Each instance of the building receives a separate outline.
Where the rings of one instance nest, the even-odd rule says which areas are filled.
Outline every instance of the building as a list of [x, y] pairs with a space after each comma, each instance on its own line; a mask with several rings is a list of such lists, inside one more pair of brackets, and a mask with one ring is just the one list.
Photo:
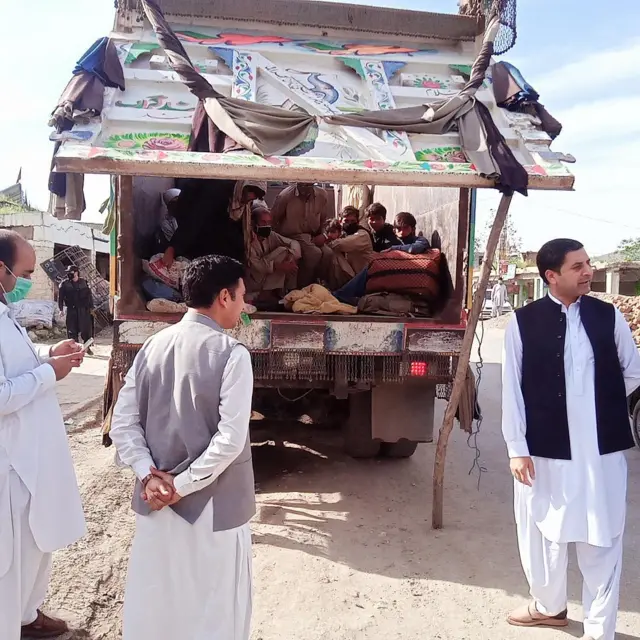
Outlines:
[[[15, 210], [11, 211], [11, 207], [5, 207], [0, 212], [0, 227], [16, 231], [31, 243], [35, 248], [38, 265], [70, 247], [78, 246], [85, 252], [102, 276], [108, 280], [109, 276], [109, 238], [103, 234], [93, 225], [71, 220], [60, 220], [48, 214], [37, 211], [25, 211], [24, 208], [16, 205]], [[38, 268], [33, 277], [33, 286], [28, 298], [42, 300], [53, 300], [57, 298], [57, 289], [43, 269]]]
[[596, 292], [605, 293], [616, 295], [635, 296], [640, 295], [640, 261], [618, 261], [609, 263], [596, 262], [594, 265], [594, 275], [592, 283], [592, 290]]

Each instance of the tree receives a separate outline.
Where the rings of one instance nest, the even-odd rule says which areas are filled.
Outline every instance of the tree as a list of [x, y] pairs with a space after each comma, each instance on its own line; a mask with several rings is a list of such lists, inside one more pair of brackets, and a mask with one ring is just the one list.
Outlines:
[[[517, 263], [521, 261], [522, 240], [510, 215], [508, 216], [503, 227], [500, 237], [494, 260], [493, 270], [499, 271], [499, 265], [501, 261], [510, 261], [514, 255], [518, 254]], [[484, 246], [486, 239], [491, 228], [496, 214], [495, 210], [491, 210], [491, 214], [485, 226], [485, 230], [477, 236], [477, 242]]]
[[622, 240], [619, 245], [617, 251], [621, 253], [624, 261], [640, 261], [640, 237], [632, 238]]

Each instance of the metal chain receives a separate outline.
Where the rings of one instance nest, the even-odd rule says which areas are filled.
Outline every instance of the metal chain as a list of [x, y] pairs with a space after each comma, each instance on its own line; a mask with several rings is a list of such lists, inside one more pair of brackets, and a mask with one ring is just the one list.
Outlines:
[[475, 364], [475, 406], [478, 410], [478, 417], [475, 421], [475, 427], [472, 426], [472, 430], [467, 439], [467, 446], [474, 451], [474, 457], [471, 468], [468, 473], [469, 477], [476, 469], [478, 474], [477, 481], [477, 488], [479, 491], [482, 475], [488, 469], [480, 463], [481, 453], [478, 443], [478, 437], [481, 431], [483, 419], [482, 410], [479, 403], [479, 391], [484, 363], [482, 353], [482, 347], [484, 336], [484, 321], [479, 321], [480, 335], [478, 335], [478, 327], [476, 327], [476, 337], [478, 341], [478, 360]]

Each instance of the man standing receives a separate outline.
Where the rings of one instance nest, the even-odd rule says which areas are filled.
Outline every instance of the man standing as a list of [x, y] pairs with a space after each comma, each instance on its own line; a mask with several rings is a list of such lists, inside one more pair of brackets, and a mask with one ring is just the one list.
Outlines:
[[492, 317], [498, 317], [502, 315], [502, 311], [507, 299], [507, 289], [501, 276], [498, 281], [493, 287], [491, 295], [492, 305]]
[[325, 190], [312, 184], [299, 184], [285, 188], [277, 197], [272, 208], [273, 222], [275, 230], [283, 236], [296, 240], [300, 244], [302, 257], [299, 267], [298, 286], [302, 288], [316, 282], [320, 275], [321, 261], [331, 259], [331, 251], [325, 246], [326, 240], [324, 233], [326, 222], [331, 216], [327, 194]]
[[[93, 333], [93, 321], [92, 317], [93, 305], [92, 293], [86, 281], [79, 276], [79, 270], [77, 266], [71, 265], [66, 269], [67, 279], [60, 286], [58, 300], [59, 310], [63, 311], [65, 304], [67, 308], [66, 319], [67, 337], [76, 343], [81, 336], [83, 343], [91, 338]], [[87, 352], [91, 355], [90, 348]]]
[[249, 433], [253, 379], [250, 355], [246, 348], [223, 331], [236, 327], [244, 307], [244, 268], [239, 262], [224, 256], [208, 256], [194, 260], [185, 271], [183, 283], [184, 297], [189, 309], [182, 321], [149, 338], [135, 359], [115, 407], [111, 435], [120, 463], [132, 468], [138, 478], [132, 503], [137, 519], [125, 593], [123, 640], [157, 640], [161, 638], [180, 638], [186, 640], [249, 640], [251, 609], [251, 536], [248, 522], [255, 513], [254, 481]]
[[386, 222], [387, 210], [381, 203], [373, 203], [366, 208], [365, 213], [369, 225], [372, 230], [373, 240], [373, 251], [379, 252], [390, 249], [402, 243], [397, 237], [393, 225]]
[[256, 299], [265, 300], [274, 299], [278, 301], [287, 293], [297, 287], [298, 262], [301, 256], [299, 243], [294, 240], [288, 239], [273, 231], [271, 213], [265, 204], [261, 203], [253, 205], [252, 216], [252, 234], [249, 255], [249, 263], [247, 271], [247, 290]]
[[36, 256], [30, 244], [16, 233], [0, 229], [0, 639], [19, 640], [21, 636], [38, 639], [56, 637], [69, 631], [65, 622], [44, 615], [40, 609], [45, 599], [51, 567], [51, 553], [76, 541], [85, 533], [84, 517], [61, 411], [56, 397], [55, 384], [81, 363], [83, 356], [80, 345], [68, 340], [40, 351], [32, 344], [24, 330], [14, 320], [8, 305], [23, 299], [31, 288], [31, 276], [35, 270]]
[[626, 397], [640, 384], [640, 356], [623, 315], [611, 305], [588, 295], [593, 273], [587, 253], [579, 242], [560, 238], [544, 245], [536, 257], [540, 275], [549, 287], [549, 295], [518, 310], [506, 330], [504, 363], [503, 430], [515, 483], [515, 515], [521, 560], [533, 600], [512, 613], [507, 620], [514, 626], [567, 626], [567, 574], [568, 544], [574, 542], [583, 579], [584, 638], [590, 640], [614, 640], [622, 559], [622, 542], [626, 509], [627, 467], [623, 451], [633, 447]]

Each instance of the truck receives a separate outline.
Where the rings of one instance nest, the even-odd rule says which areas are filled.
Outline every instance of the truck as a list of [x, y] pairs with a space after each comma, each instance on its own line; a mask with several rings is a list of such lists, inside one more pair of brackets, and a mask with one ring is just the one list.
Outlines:
[[[457, 131], [433, 135], [329, 125], [321, 121], [316, 136], [285, 156], [266, 157], [245, 151], [209, 152], [189, 150], [190, 134], [198, 100], [179, 78], [137, 0], [118, 0], [114, 29], [109, 38], [116, 45], [126, 89], [106, 88], [103, 113], [89, 124], [77, 123], [61, 144], [55, 158], [56, 172], [112, 175], [111, 290], [114, 323], [113, 350], [105, 394], [106, 425], [125, 374], [145, 339], [180, 319], [182, 314], [149, 312], [138, 288], [142, 263], [136, 252], [136, 235], [145, 216], [159, 203], [159, 194], [177, 178], [268, 181], [270, 198], [286, 185], [301, 182], [328, 185], [336, 208], [352, 203], [361, 210], [372, 201], [382, 202], [392, 214], [405, 210], [414, 213], [420, 229], [446, 257], [453, 290], [443, 310], [434, 317], [359, 315], [303, 315], [281, 312], [258, 312], [231, 333], [251, 351], [254, 368], [254, 416], [275, 420], [310, 416], [312, 421], [341, 425], [346, 453], [356, 457], [408, 458], [419, 444], [433, 441], [435, 399], [448, 397], [465, 329], [472, 274], [476, 188], [495, 188], [495, 179], [482, 175], [467, 158]], [[248, 0], [160, 0], [157, 4], [198, 71], [222, 95], [322, 116], [420, 105], [456, 95], [466, 83], [482, 41], [483, 23], [474, 17], [301, 0], [263, 0], [258, 7]], [[487, 106], [501, 134], [529, 175], [529, 189], [572, 190], [574, 177], [548, 154], [551, 139], [528, 120], [497, 107], [489, 76], [476, 96]]]

